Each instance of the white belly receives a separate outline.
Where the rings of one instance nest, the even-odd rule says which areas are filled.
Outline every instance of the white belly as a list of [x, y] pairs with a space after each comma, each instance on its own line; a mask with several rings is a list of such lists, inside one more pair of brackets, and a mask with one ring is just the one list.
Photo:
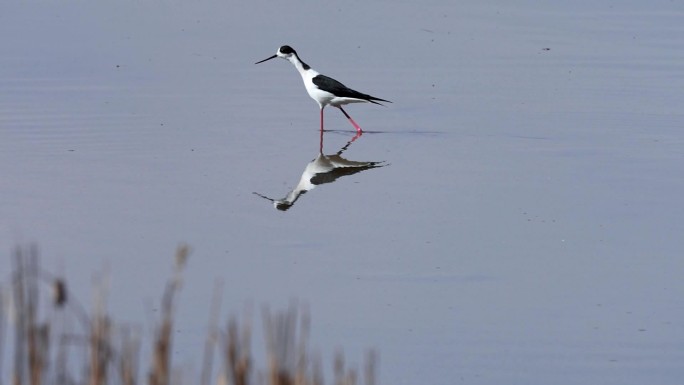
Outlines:
[[311, 84], [311, 86], [307, 85], [306, 89], [310, 97], [318, 103], [321, 108], [325, 106], [330, 104], [335, 99], [334, 95], [326, 91], [321, 90]]

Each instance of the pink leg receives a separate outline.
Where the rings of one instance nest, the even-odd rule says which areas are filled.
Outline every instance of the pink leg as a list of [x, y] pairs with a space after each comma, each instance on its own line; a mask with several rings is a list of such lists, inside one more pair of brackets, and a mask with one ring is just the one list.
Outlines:
[[340, 105], [339, 107], [338, 107], [349, 120], [353, 126], [354, 126], [358, 133], [362, 133], [362, 129], [360, 127], [346, 112]]
[[324, 129], [324, 119], [323, 108], [321, 108], [320, 111], [320, 129], [322, 133]]

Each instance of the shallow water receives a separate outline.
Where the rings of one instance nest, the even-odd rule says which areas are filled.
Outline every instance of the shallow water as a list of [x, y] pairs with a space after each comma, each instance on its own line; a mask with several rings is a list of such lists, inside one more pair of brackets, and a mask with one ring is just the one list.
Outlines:
[[[225, 279], [224, 313], [241, 312], [246, 302], [282, 306], [295, 297], [309, 304], [313, 318], [312, 342], [328, 357], [341, 345], [352, 360], [372, 346], [381, 352], [380, 384], [550, 384], [676, 384], [684, 376], [682, 309], [684, 158], [683, 113], [684, 9], [675, 2], [560, 2], [542, 7], [532, 3], [489, 5], [435, 1], [430, 3], [287, 4], [206, 2], [185, 5], [132, 2], [104, 4], [4, 4], [0, 6], [0, 207], [0, 243], [8, 256], [14, 244], [35, 240], [40, 245], [45, 267], [63, 272], [79, 292], [88, 293], [98, 270], [111, 277], [110, 307], [118, 319], [145, 324], [148, 304], [159, 299], [177, 243], [187, 242], [193, 249], [179, 308], [176, 363], [198, 365], [215, 279]], [[335, 178], [308, 191], [285, 213], [252, 192], [279, 200], [296, 187], [307, 165], [321, 153], [317, 106], [306, 94], [296, 71], [285, 61], [254, 62], [273, 54], [280, 44], [290, 44], [314, 68], [361, 91], [394, 101], [386, 107], [353, 105], [346, 109], [367, 132], [350, 144], [354, 130], [339, 111], [327, 110], [322, 154], [340, 152], [350, 161], [381, 162], [383, 166]], [[9, 263], [0, 265], [5, 278]]]

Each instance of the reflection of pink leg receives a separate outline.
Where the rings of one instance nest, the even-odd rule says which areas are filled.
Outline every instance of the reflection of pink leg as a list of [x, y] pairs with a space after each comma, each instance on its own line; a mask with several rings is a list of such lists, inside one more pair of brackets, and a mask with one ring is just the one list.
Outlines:
[[320, 127], [321, 133], [324, 129], [324, 121], [323, 112], [323, 108], [321, 108], [320, 111]]
[[351, 118], [341, 106], [338, 106], [338, 107], [349, 120], [353, 126], [354, 126], [358, 133], [361, 133], [362, 131], [362, 130], [358, 124]]
[[356, 134], [349, 142], [349, 144], [353, 143], [356, 140], [364, 133], [359, 129], [359, 132], [358, 130]]

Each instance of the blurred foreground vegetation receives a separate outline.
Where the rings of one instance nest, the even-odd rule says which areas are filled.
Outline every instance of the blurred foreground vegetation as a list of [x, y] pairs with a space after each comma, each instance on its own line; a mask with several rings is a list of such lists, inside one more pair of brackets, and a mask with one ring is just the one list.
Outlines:
[[[159, 319], [155, 321], [153, 337], [143, 338], [129, 326], [117, 323], [107, 311], [100, 293], [91, 310], [87, 311], [69, 290], [66, 280], [41, 269], [36, 246], [18, 247], [13, 254], [11, 276], [0, 288], [0, 384], [25, 385], [53, 384], [124, 385], [142, 384], [157, 385], [183, 384], [184, 380], [173, 367], [171, 353], [176, 295], [181, 287], [182, 274], [189, 252], [187, 245], [179, 247], [176, 252], [174, 273], [170, 277], [162, 294]], [[250, 347], [252, 326], [250, 322], [239, 323], [236, 319], [229, 319], [223, 328], [217, 327], [219, 302], [215, 293], [214, 306], [209, 312], [209, 329], [203, 354], [201, 371], [191, 384], [278, 385], [324, 385], [320, 358], [310, 356], [308, 348], [309, 317], [294, 305], [283, 311], [272, 314], [267, 308], [262, 314], [267, 356], [265, 368], [255, 369]], [[333, 365], [333, 385], [353, 385], [361, 382], [355, 369], [346, 369], [342, 353], [337, 353]], [[365, 385], [374, 385], [376, 356], [372, 351], [366, 355], [362, 378]], [[144, 339], [151, 342], [149, 359], [141, 357], [141, 343]], [[77, 321], [72, 323], [61, 322], [67, 316]], [[148, 367], [140, 368], [140, 362], [149, 362]], [[43, 294], [52, 291], [52, 299]], [[214, 369], [215, 360], [219, 365]]]

